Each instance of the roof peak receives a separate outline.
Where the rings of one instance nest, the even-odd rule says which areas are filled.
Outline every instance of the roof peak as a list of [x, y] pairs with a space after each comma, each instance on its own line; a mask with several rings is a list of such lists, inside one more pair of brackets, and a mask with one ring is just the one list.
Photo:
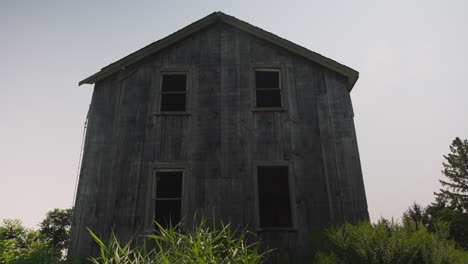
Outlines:
[[348, 78], [348, 88], [350, 91], [359, 77], [359, 73], [353, 69], [289, 41], [264, 30], [234, 17], [220, 11], [216, 11], [171, 34], [164, 38], [150, 44], [103, 68], [98, 72], [87, 78], [79, 82], [79, 85], [84, 84], [92, 84], [117, 72], [164, 48], [165, 48], [186, 37], [197, 32], [202, 29], [219, 21], [223, 22], [283, 48], [289, 51], [297, 54], [323, 66], [341, 74]]

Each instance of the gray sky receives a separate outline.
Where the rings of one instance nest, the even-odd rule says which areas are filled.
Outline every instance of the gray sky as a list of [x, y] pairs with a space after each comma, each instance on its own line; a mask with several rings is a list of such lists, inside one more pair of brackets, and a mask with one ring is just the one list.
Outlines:
[[227, 13], [360, 71], [360, 77], [351, 94], [355, 113], [355, 121], [370, 215], [373, 222], [381, 217], [398, 219], [413, 201], [426, 205], [433, 201], [433, 192], [439, 188], [443, 157], [449, 150], [450, 143], [457, 136], [468, 139], [468, 1], [412, 1], [404, 0], [382, 1], [271, 1], [83, 1], [42, 1], [4, 0], [0, 3], [0, 81], [0, 209], [0, 218], [20, 218], [28, 227], [35, 227], [44, 217], [46, 212], [54, 208], [67, 208], [72, 205], [83, 127], [93, 88], [90, 84], [78, 87], [77, 83], [112, 62], [215, 11]]

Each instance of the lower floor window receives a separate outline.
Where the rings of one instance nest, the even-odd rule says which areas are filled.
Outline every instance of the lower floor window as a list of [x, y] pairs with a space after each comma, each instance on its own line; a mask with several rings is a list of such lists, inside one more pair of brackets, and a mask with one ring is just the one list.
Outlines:
[[261, 228], [292, 227], [291, 206], [288, 175], [288, 166], [261, 166], [257, 168], [259, 209], [260, 225]]
[[175, 226], [180, 222], [181, 218], [182, 196], [182, 189], [183, 171], [166, 170], [156, 171], [156, 188], [155, 203], [154, 220], [164, 227], [167, 227], [171, 225]]

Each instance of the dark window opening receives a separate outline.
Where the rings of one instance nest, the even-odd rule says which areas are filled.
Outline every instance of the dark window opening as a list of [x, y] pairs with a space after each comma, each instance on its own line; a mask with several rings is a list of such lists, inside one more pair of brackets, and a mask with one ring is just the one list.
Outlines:
[[256, 73], [256, 88], [279, 88], [279, 72], [277, 71], [263, 71], [257, 70]]
[[185, 111], [186, 101], [186, 97], [184, 92], [184, 94], [174, 93], [163, 93], [161, 96], [161, 111]]
[[165, 112], [186, 112], [186, 99], [187, 81], [187, 77], [186, 73], [172, 73], [170, 74], [163, 74], [162, 77], [161, 92], [160, 111]]
[[291, 209], [288, 176], [288, 167], [286, 166], [276, 167], [258, 167], [257, 175], [258, 177], [259, 212], [260, 220], [260, 227], [264, 228], [279, 227], [292, 227]]
[[280, 71], [276, 70], [255, 70], [255, 87], [256, 107], [262, 108], [281, 107], [282, 105], [280, 81]]
[[185, 91], [186, 89], [186, 74], [164, 74], [163, 76], [162, 89], [163, 92], [174, 91]]
[[181, 219], [182, 188], [182, 171], [158, 171], [156, 174], [156, 187], [155, 210], [155, 216], [154, 220], [164, 227], [173, 226], [177, 225]]
[[166, 228], [170, 226], [175, 226], [180, 222], [181, 218], [181, 200], [156, 200], [155, 207], [155, 221], [159, 223], [162, 227]]
[[281, 106], [281, 95], [280, 90], [257, 90], [256, 95], [256, 103], [257, 107], [277, 107]]

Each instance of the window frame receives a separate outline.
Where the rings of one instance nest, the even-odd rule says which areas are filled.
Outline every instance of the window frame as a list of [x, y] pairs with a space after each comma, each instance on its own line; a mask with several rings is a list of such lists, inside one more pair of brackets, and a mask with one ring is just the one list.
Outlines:
[[[256, 112], [269, 111], [287, 111], [287, 98], [285, 80], [286, 79], [285, 72], [285, 67], [278, 65], [254, 65], [252, 68], [252, 99], [251, 103], [252, 107], [252, 111]], [[256, 72], [258, 71], [275, 72], [279, 72], [279, 79], [278, 88], [280, 92], [280, 96], [281, 104], [280, 106], [270, 107], [261, 107], [257, 106], [257, 90], [276, 90], [276, 88], [256, 88]]]
[[[280, 231], [297, 231], [296, 216], [296, 205], [295, 184], [293, 172], [293, 164], [288, 161], [256, 161], [253, 165], [254, 184], [255, 198], [255, 214], [256, 220], [255, 220], [257, 232]], [[290, 207], [291, 223], [291, 227], [262, 227], [260, 219], [260, 207], [258, 183], [258, 167], [288, 167], [288, 182]]]
[[[156, 206], [157, 201], [180, 201], [181, 205], [180, 210], [180, 222], [183, 218], [182, 213], [182, 206], [184, 198], [183, 185], [184, 187], [184, 169], [173, 169], [166, 168], [162, 169], [155, 169], [154, 171], [152, 185], [152, 191], [153, 189], [152, 198], [152, 202], [154, 203], [153, 208], [153, 221], [155, 220], [156, 216], [155, 212]], [[181, 190], [180, 197], [176, 198], [158, 198], [157, 195], [158, 179], [157, 179], [159, 171], [160, 172], [181, 172]], [[179, 223], [171, 223], [175, 225]]]
[[[154, 110], [155, 115], [189, 115], [190, 111], [190, 89], [191, 85], [190, 76], [191, 76], [188, 68], [184, 67], [177, 67], [175, 68], [166, 68], [159, 71], [159, 77], [158, 90], [156, 107], [155, 112]], [[181, 94], [185, 92], [177, 91], [167, 92], [163, 92], [162, 88], [164, 75], [186, 75], [185, 103], [185, 111], [161, 111], [162, 101], [162, 97], [163, 93], [170, 94]]]
[[181, 220], [186, 216], [187, 208], [187, 189], [186, 185], [189, 178], [188, 174], [190, 173], [189, 166], [187, 163], [179, 162], [174, 163], [150, 163], [149, 166], [148, 176], [149, 176], [148, 180], [146, 196], [147, 204], [146, 202], [145, 213], [144, 234], [150, 234], [154, 231], [155, 209], [156, 202], [157, 182], [157, 172], [161, 171], [165, 172], [178, 171], [182, 171], [182, 176], [181, 203]]

